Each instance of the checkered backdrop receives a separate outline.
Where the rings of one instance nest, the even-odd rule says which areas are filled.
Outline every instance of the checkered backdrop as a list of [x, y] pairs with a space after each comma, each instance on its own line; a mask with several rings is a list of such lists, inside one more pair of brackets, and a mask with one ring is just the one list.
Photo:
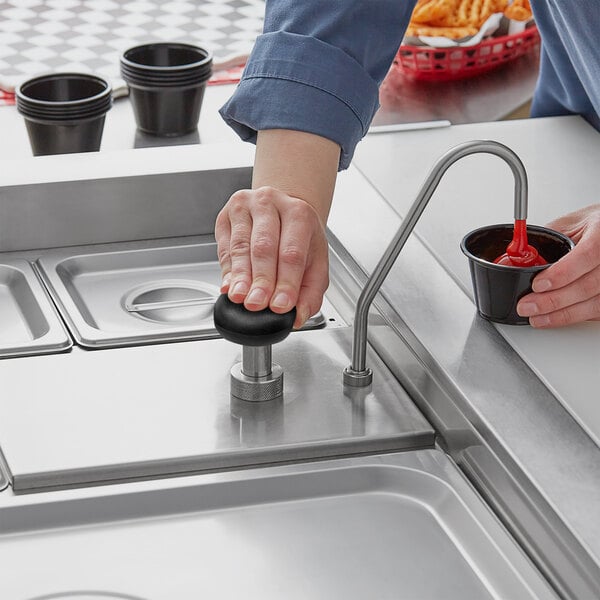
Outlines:
[[152, 41], [175, 41], [196, 44], [211, 50], [216, 61], [235, 55], [244, 55], [250, 51], [256, 37], [263, 30], [264, 0], [57, 0], [0, 0], [0, 88], [9, 88], [37, 74], [60, 71], [92, 72], [114, 81], [119, 79], [119, 58], [124, 50], [135, 45]]

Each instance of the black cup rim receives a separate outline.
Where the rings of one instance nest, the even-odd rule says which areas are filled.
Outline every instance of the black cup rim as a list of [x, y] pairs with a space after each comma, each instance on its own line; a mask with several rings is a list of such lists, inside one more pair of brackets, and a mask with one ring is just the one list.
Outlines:
[[213, 73], [211, 69], [200, 72], [190, 73], [181, 76], [167, 77], [161, 75], [157, 76], [145, 73], [143, 74], [132, 72], [122, 67], [121, 70], [121, 76], [126, 82], [131, 81], [142, 83], [150, 83], [155, 85], [164, 86], [176, 85], [188, 83], [201, 83], [210, 79]]
[[92, 109], [112, 103], [112, 94], [109, 94], [92, 102], [75, 106], [63, 107], [65, 106], [44, 105], [36, 104], [28, 102], [27, 100], [20, 97], [16, 97], [17, 105], [28, 109], [52, 113], [69, 113]]
[[91, 102], [67, 107], [61, 106], [57, 106], [53, 104], [47, 105], [29, 102], [28, 100], [21, 97], [16, 98], [20, 105], [35, 109], [36, 110], [42, 110], [52, 112], [63, 112], [67, 110], [71, 111], [82, 110], [86, 110], [92, 107], [102, 105], [111, 101], [113, 95], [106, 95]]
[[166, 80], [161, 78], [141, 77], [121, 71], [122, 79], [128, 84], [134, 84], [146, 86], [161, 87], [171, 87], [197, 85], [201, 85], [205, 83], [210, 79], [212, 72], [199, 76], [187, 77], [178, 79]]
[[147, 91], [164, 92], [173, 92], [182, 91], [195, 88], [199, 89], [206, 86], [206, 80], [200, 82], [180, 84], [166, 85], [158, 85], [151, 83], [143, 82], [139, 83], [134, 81], [126, 81], [129, 88]]
[[42, 116], [36, 116], [24, 115], [24, 121], [28, 121], [40, 124], [63, 126], [76, 125], [80, 123], [98, 119], [102, 119], [106, 117], [106, 112], [95, 114], [78, 116], [70, 118], [57, 119], [49, 118]]
[[179, 78], [204, 74], [212, 71], [213, 67], [212, 60], [204, 64], [194, 64], [193, 67], [187, 67], [184, 69], [178, 69], [174, 67], [147, 67], [143, 69], [121, 60], [119, 65], [121, 70], [139, 76], [148, 76], [164, 78]]
[[101, 112], [88, 113], [65, 117], [55, 117], [38, 114], [22, 114], [23, 119], [32, 120], [40, 122], [62, 124], [74, 121], [85, 120], [97, 118], [104, 116], [109, 112], [107, 111], [99, 111]]
[[[473, 254], [467, 249], [466, 245], [471, 237], [475, 234], [487, 231], [502, 229], [514, 230], [514, 223], [506, 223], [502, 224], [490, 225], [477, 228], [467, 233], [463, 238], [460, 245], [462, 251], [468, 259], [487, 268], [494, 270], [510, 272], [509, 271], [534, 273], [548, 268], [552, 263], [527, 267], [522, 267], [497, 264], [479, 257]], [[541, 226], [527, 224], [527, 232], [538, 232], [548, 234], [566, 243], [572, 250], [575, 246], [574, 242], [567, 236], [559, 232], [549, 228]]]
[[[87, 73], [67, 72], [56, 72], [37, 76], [20, 83], [15, 90], [15, 97], [18, 103], [44, 110], [48, 108], [52, 110], [63, 110], [68, 111], [91, 106], [101, 102], [108, 96], [112, 96], [112, 86], [107, 80], [97, 75]], [[103, 88], [100, 92], [91, 96], [74, 100], [56, 101], [41, 100], [30, 97], [26, 94], [26, 87], [37, 84], [47, 80], [59, 79], [57, 78], [70, 78], [99, 82]]]
[[142, 82], [150, 82], [155, 83], [158, 85], [175, 85], [179, 83], [192, 82], [202, 82], [208, 80], [212, 75], [212, 70], [208, 70], [204, 72], [189, 74], [184, 75], [186, 76], [170, 77], [168, 78], [160, 76], [157, 77], [152, 75], [146, 74], [141, 75], [122, 68], [121, 69], [121, 75], [126, 81], [131, 80]]
[[[121, 65], [124, 65], [131, 70], [142, 74], [146, 73], [158, 75], [161, 74], [168, 77], [171, 74], [177, 74], [207, 67], [211, 67], [213, 58], [212, 52], [202, 47], [191, 44], [176, 42], [153, 42], [135, 46], [124, 51], [120, 58]], [[204, 58], [198, 61], [181, 65], [169, 66], [165, 66], [145, 65], [131, 60], [128, 55], [137, 51], [148, 50], [157, 47], [168, 47], [199, 51], [204, 54]]]
[[54, 115], [40, 112], [28, 111], [19, 111], [23, 118], [31, 118], [57, 122], [85, 118], [91, 118], [107, 114], [111, 107], [107, 106], [101, 110], [87, 111], [66, 115]]
[[112, 97], [109, 97], [105, 102], [92, 106], [77, 110], [63, 111], [49, 111], [27, 106], [17, 103], [18, 112], [25, 117], [41, 119], [51, 121], [66, 121], [75, 119], [99, 116], [108, 112], [112, 106]]
[[189, 77], [202, 76], [212, 71], [212, 65], [200, 68], [187, 70], [182, 72], [173, 73], [142, 71], [130, 67], [122, 63], [120, 66], [121, 71], [127, 73], [140, 77], [151, 77], [163, 79], [172, 79], [174, 78], [179, 79]]

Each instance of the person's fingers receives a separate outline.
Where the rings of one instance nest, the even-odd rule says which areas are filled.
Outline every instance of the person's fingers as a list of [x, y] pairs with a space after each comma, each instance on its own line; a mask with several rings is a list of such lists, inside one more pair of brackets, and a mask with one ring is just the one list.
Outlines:
[[578, 224], [581, 219], [579, 217], [576, 213], [572, 213], [559, 217], [549, 222], [544, 225], [548, 228], [562, 233], [571, 237], [578, 228]]
[[277, 270], [277, 285], [269, 306], [274, 312], [283, 313], [287, 312], [297, 305], [298, 297], [309, 259], [309, 252], [314, 253], [315, 249], [313, 248], [315, 236], [321, 235], [321, 225], [313, 209], [302, 200], [297, 200], [286, 209], [286, 217], [282, 224]]
[[541, 272], [537, 276], [533, 281], [532, 288], [534, 292], [544, 292], [557, 289], [568, 285], [577, 280], [600, 265], [600, 245], [597, 240], [600, 235], [600, 227], [595, 236], [587, 232], [581, 239], [574, 249], [557, 262]]
[[228, 209], [231, 230], [229, 251], [231, 266], [228, 295], [231, 300], [238, 303], [243, 302], [250, 288], [252, 277], [252, 270], [250, 252], [252, 225], [252, 220], [247, 206], [247, 202], [250, 191], [238, 191], [230, 198]]
[[597, 205], [592, 205], [582, 209], [566, 214], [555, 219], [546, 224], [547, 228], [560, 232], [569, 237], [577, 244], [588, 226], [600, 217], [594, 214], [597, 212]]
[[266, 188], [256, 191], [252, 206], [252, 229], [250, 249], [250, 253], [252, 268], [252, 280], [250, 290], [244, 301], [244, 306], [250, 310], [262, 310], [268, 306], [276, 285], [278, 252], [280, 241], [280, 233], [281, 225], [280, 216], [275, 204], [278, 191]]
[[218, 259], [221, 269], [222, 280], [220, 290], [221, 293], [228, 293], [230, 280], [231, 268], [231, 259], [229, 251], [230, 245], [231, 229], [228, 212], [224, 209], [218, 214], [215, 225], [215, 236], [217, 244], [217, 253]]
[[558, 218], [547, 224], [549, 228], [560, 232], [571, 238], [576, 244], [575, 248], [561, 259], [538, 274], [532, 285], [533, 292], [521, 298], [517, 307], [518, 314], [529, 318], [529, 322], [533, 327], [540, 328], [560, 327], [588, 320], [600, 320], [600, 205], [591, 205]]
[[327, 273], [320, 273], [318, 278], [321, 283], [320, 285], [310, 284], [303, 284], [300, 289], [298, 300], [296, 306], [296, 318], [293, 327], [299, 330], [309, 318], [318, 312], [322, 305], [324, 295], [328, 285], [328, 277]]
[[531, 326], [535, 328], [554, 328], [566, 326], [585, 321], [596, 320], [600, 320], [600, 296], [596, 296], [587, 300], [566, 307], [550, 313], [530, 317], [529, 321]]
[[299, 329], [306, 321], [311, 316], [317, 313], [321, 307], [324, 295], [328, 287], [329, 283], [328, 249], [326, 238], [323, 232], [323, 236], [315, 242], [313, 255], [306, 268], [296, 304], [296, 311], [297, 311], [294, 328]]
[[[517, 311], [520, 316], [532, 317], [536, 315], [546, 315], [569, 307], [585, 301], [592, 300], [596, 297], [600, 297], [600, 267], [597, 267], [574, 282], [569, 285], [544, 293], [533, 293], [523, 297], [519, 302], [517, 307]], [[594, 316], [600, 316], [599, 312]]]
[[529, 317], [531, 326], [540, 328], [559, 327], [587, 320], [596, 320], [600, 318], [600, 219], [597, 214], [597, 207], [591, 206], [555, 220], [548, 224], [550, 228], [564, 233], [577, 243], [574, 249], [555, 263], [537, 275], [532, 284], [533, 293], [529, 294], [521, 299], [517, 307], [518, 315]]

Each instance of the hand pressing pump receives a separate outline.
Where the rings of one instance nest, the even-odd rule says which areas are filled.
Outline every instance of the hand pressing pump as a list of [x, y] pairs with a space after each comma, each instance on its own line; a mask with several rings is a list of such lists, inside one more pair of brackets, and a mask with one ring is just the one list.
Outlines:
[[280, 366], [272, 363], [272, 345], [285, 339], [292, 329], [296, 314], [296, 308], [284, 314], [277, 314], [267, 308], [261, 311], [249, 311], [242, 305], [233, 302], [223, 293], [217, 300], [214, 307], [214, 324], [220, 335], [227, 340], [242, 345], [242, 361], [231, 368], [231, 395], [239, 399], [254, 402], [273, 400], [283, 395], [283, 372]]

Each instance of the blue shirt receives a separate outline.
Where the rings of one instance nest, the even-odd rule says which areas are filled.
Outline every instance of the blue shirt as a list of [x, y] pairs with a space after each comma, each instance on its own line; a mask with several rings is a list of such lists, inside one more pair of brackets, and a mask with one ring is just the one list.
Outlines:
[[[245, 141], [256, 142], [256, 131], [275, 128], [308, 131], [335, 141], [341, 148], [340, 169], [346, 168], [351, 161], [356, 145], [366, 133], [378, 107], [378, 89], [393, 60], [411, 16], [416, 0], [267, 0], [263, 34], [258, 37], [241, 80], [232, 97], [220, 110], [223, 117]], [[532, 116], [580, 114], [600, 130], [600, 46], [597, 42], [600, 29], [600, 0], [532, 0], [536, 22], [543, 40], [539, 78], [532, 105]]]

